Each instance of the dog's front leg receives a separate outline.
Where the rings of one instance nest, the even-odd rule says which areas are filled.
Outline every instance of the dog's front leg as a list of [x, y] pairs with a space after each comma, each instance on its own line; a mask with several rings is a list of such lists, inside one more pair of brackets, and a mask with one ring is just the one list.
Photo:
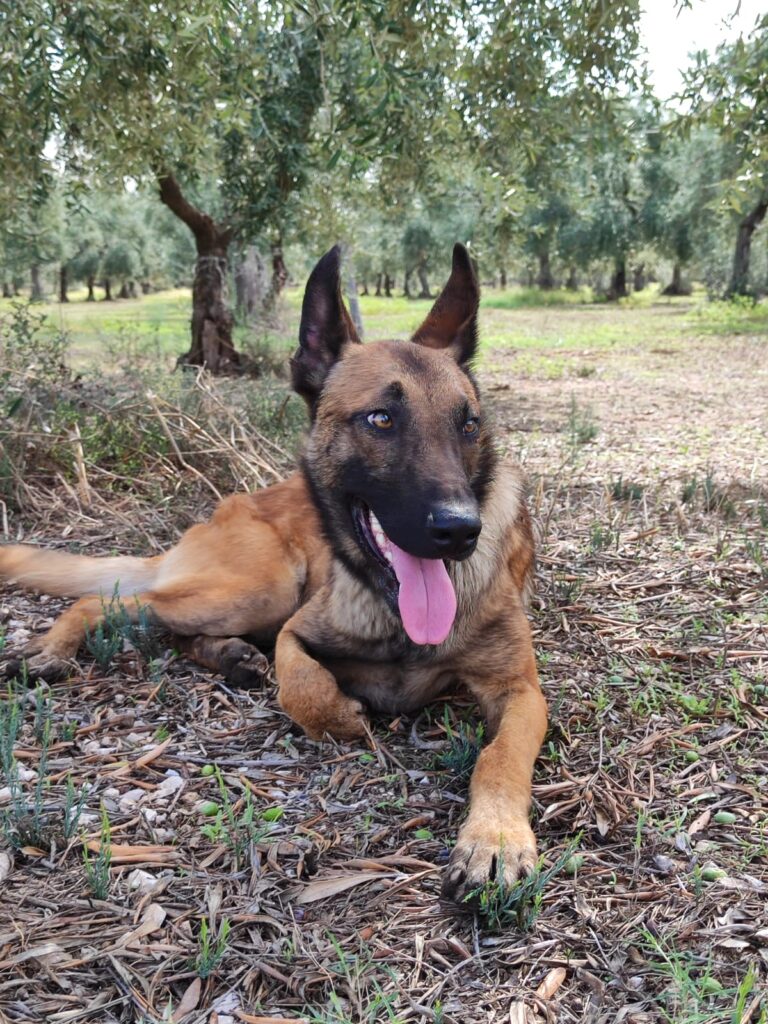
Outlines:
[[278, 698], [281, 708], [313, 739], [321, 739], [327, 734], [339, 739], [354, 739], [365, 735], [366, 718], [363, 706], [360, 702], [345, 695], [332, 674], [308, 653], [306, 637], [314, 632], [311, 609], [311, 602], [296, 613], [285, 625], [278, 636], [275, 651], [275, 667], [278, 686]]
[[469, 814], [462, 827], [443, 880], [443, 896], [457, 900], [495, 877], [509, 885], [532, 870], [536, 861], [536, 841], [529, 823], [529, 810], [533, 767], [546, 731], [547, 719], [546, 703], [539, 687], [532, 651], [527, 669], [508, 683], [498, 687], [488, 683], [469, 684], [489, 722], [494, 737], [481, 751], [471, 779]]

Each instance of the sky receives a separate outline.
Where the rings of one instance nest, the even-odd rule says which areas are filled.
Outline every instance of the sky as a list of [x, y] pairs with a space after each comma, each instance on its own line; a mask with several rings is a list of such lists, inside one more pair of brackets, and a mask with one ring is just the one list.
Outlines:
[[713, 53], [719, 43], [736, 39], [740, 33], [749, 34], [759, 15], [765, 12], [767, 0], [691, 0], [691, 7], [680, 11], [675, 0], [644, 0], [641, 22], [641, 39], [647, 51], [647, 58], [655, 93], [662, 99], [667, 99], [681, 87], [680, 71], [689, 64], [688, 54], [704, 48]]

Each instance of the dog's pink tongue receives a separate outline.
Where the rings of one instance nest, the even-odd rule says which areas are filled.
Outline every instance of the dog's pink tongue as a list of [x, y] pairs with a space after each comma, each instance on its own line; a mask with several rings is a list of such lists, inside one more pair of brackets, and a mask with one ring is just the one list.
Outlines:
[[413, 556], [400, 549], [390, 540], [390, 549], [393, 567], [399, 583], [399, 608], [405, 631], [413, 642], [419, 644], [439, 644], [445, 640], [451, 629], [456, 613], [457, 605], [455, 591], [442, 559], [424, 559]]

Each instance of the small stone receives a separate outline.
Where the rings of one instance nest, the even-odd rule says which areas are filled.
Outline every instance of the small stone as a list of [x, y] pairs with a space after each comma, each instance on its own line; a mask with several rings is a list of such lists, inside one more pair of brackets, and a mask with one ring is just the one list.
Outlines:
[[128, 874], [128, 885], [131, 890], [137, 890], [143, 894], [150, 893], [156, 889], [159, 884], [160, 880], [150, 873], [140, 869], [136, 869]]
[[126, 812], [135, 809], [141, 801], [146, 795], [144, 789], [136, 788], [128, 791], [120, 797], [118, 806], [121, 811]]

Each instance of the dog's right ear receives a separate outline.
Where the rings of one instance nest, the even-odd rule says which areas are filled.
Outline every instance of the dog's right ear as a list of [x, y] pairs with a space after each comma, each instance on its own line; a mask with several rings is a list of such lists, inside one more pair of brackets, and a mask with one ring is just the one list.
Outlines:
[[311, 274], [305, 290], [299, 334], [299, 347], [291, 361], [292, 388], [306, 400], [312, 412], [327, 375], [348, 344], [361, 343], [341, 296], [340, 276], [341, 248], [336, 245], [320, 259]]

